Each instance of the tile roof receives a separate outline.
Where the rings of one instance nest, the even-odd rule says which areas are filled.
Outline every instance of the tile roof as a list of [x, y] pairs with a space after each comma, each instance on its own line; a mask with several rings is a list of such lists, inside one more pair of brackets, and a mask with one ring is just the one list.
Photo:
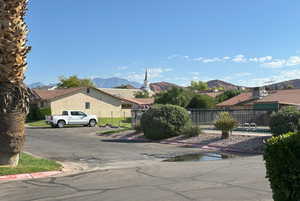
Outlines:
[[153, 98], [122, 98], [132, 103], [134, 103], [140, 105], [150, 105], [154, 104], [154, 100], [156, 99]]
[[[47, 90], [35, 89], [33, 90], [36, 96], [37, 95], [40, 99], [45, 100], [49, 100], [65, 96], [79, 91], [88, 88], [86, 87], [79, 87], [77, 88], [58, 89], [52, 90]], [[124, 98], [116, 96], [103, 90], [91, 87], [95, 90], [115, 98], [124, 102], [128, 102], [140, 105], [150, 105], [154, 103], [154, 99], [152, 98], [144, 98], [146, 99], [138, 98]]]
[[238, 104], [252, 99], [252, 92], [246, 92], [248, 93], [243, 93], [230, 99], [218, 104], [216, 105], [220, 107], [231, 106], [236, 105]]
[[264, 97], [256, 102], [259, 102], [257, 103], [268, 102], [276, 102], [280, 104], [298, 105], [300, 105], [300, 89], [289, 89], [285, 90], [279, 90], [271, 92], [268, 96]]
[[77, 87], [79, 88], [74, 88], [60, 89], [50, 90], [36, 89], [32, 90], [43, 100], [48, 100], [56, 98], [73, 93], [80, 90], [85, 89], [82, 87]]

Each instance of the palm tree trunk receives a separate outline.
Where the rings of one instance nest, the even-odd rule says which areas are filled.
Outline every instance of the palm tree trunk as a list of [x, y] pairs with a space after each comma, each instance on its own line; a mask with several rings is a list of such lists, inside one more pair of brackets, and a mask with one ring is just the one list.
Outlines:
[[25, 140], [24, 129], [25, 117], [28, 111], [29, 103], [29, 91], [23, 83], [25, 70], [27, 65], [26, 60], [26, 56], [30, 49], [30, 48], [26, 46], [27, 39], [26, 39], [28, 30], [24, 20], [28, 0], [2, 0], [0, 4], [0, 165], [11, 166], [16, 166], [18, 163], [19, 155], [22, 150]]

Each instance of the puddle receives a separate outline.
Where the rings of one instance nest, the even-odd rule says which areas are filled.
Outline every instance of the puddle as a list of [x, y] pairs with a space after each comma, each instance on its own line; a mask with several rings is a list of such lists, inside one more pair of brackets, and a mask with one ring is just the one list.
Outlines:
[[162, 161], [165, 162], [181, 162], [196, 161], [200, 162], [201, 161], [210, 161], [221, 160], [231, 158], [233, 158], [233, 156], [229, 155], [214, 153], [195, 153], [191, 154], [181, 155], [169, 158], [165, 160]]

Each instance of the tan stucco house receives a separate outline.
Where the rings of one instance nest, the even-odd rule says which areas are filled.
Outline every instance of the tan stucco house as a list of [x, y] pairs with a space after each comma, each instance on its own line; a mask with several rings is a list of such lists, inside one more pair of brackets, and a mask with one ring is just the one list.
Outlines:
[[[139, 100], [133, 99], [127, 99], [116, 96], [100, 89], [95, 88], [91, 87], [82, 87], [78, 88], [59, 89], [51, 90], [41, 90], [37, 89], [33, 90], [35, 97], [32, 103], [36, 106], [40, 108], [50, 108], [52, 114], [61, 114], [65, 110], [78, 110], [84, 112], [88, 114], [93, 114], [99, 117], [131, 117], [131, 109], [139, 106], [144, 102]], [[147, 104], [150, 102], [148, 100]]]

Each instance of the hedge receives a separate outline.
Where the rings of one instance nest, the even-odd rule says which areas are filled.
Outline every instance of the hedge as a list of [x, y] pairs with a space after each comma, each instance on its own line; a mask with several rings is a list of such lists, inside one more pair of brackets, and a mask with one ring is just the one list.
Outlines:
[[273, 197], [274, 201], [300, 201], [300, 134], [291, 132], [284, 135], [274, 137], [267, 141], [264, 155], [264, 159], [266, 163], [267, 173], [267, 177], [271, 183], [271, 187], [273, 191]]

